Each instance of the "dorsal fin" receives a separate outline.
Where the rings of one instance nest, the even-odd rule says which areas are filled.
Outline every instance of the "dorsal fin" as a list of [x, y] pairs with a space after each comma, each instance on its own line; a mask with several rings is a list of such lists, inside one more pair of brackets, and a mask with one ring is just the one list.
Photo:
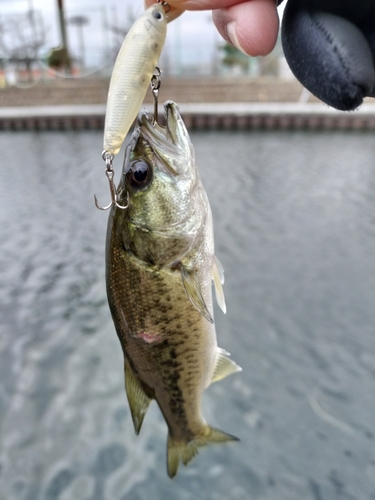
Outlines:
[[144, 417], [146, 413], [151, 400], [146, 394], [142, 388], [138, 380], [134, 374], [127, 360], [125, 360], [125, 386], [134, 426], [136, 434], [138, 435], [140, 431], [143, 421]]
[[231, 355], [226, 351], [218, 347], [217, 356], [213, 375], [210, 383], [218, 381], [233, 373], [237, 372], [242, 371], [242, 368], [238, 365], [229, 357]]

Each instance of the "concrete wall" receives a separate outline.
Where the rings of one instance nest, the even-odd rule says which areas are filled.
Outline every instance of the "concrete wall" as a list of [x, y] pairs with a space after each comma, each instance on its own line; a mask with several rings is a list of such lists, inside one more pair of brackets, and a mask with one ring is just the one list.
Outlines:
[[[188, 79], [168, 78], [163, 78], [159, 96], [161, 102], [171, 99], [177, 102], [193, 103], [204, 102], [298, 102], [304, 88], [295, 80], [280, 80], [271, 78], [251, 79], [241, 77], [239, 78], [192, 78]], [[30, 88], [8, 87], [0, 89], [0, 107], [27, 106], [38, 106], [72, 104], [76, 105], [87, 104], [106, 104], [109, 83], [108, 79], [88, 80], [83, 79], [69, 80], [61, 80], [39, 83]], [[145, 102], [152, 102], [152, 96], [149, 92]], [[309, 96], [309, 102], [318, 101], [313, 96]]]

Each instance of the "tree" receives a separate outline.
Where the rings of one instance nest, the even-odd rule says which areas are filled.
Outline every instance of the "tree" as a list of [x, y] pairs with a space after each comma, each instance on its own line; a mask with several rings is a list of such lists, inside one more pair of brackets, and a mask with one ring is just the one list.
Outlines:
[[29, 81], [33, 80], [32, 67], [35, 62], [39, 60], [39, 55], [41, 48], [46, 44], [46, 34], [41, 16], [37, 15], [36, 11], [30, 10], [29, 13], [4, 16], [0, 17], [0, 50], [4, 59], [8, 61], [16, 64], [18, 68], [22, 66], [26, 69]]
[[136, 17], [133, 12], [132, 7], [129, 7], [127, 13], [127, 17], [125, 25], [119, 26], [118, 23], [118, 15], [116, 7], [113, 7], [111, 12], [112, 22], [107, 22], [106, 27], [112, 34], [113, 40], [112, 44], [111, 57], [114, 61], [116, 58], [122, 44], [125, 38], [135, 21]]
[[250, 57], [244, 54], [232, 45], [227, 42], [219, 47], [222, 52], [222, 59], [221, 61], [223, 65], [230, 68], [239, 67], [243, 73], [248, 73], [249, 69], [250, 61]]

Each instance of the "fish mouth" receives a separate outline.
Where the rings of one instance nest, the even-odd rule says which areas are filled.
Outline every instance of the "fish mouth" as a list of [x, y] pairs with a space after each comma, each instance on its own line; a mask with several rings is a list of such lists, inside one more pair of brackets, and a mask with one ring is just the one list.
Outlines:
[[178, 141], [178, 137], [176, 136], [176, 132], [180, 129], [182, 123], [185, 129], [185, 126], [181, 117], [178, 105], [172, 101], [167, 101], [164, 105], [164, 115], [167, 128], [171, 137], [176, 144]]
[[[170, 117], [181, 118], [178, 104], [171, 100], [167, 100], [163, 105], [164, 111], [164, 115], [166, 124], [168, 124]], [[149, 112], [149, 111], [144, 110], [139, 113], [139, 121], [142, 122], [142, 116], [146, 116], [150, 124], [155, 125], [155, 120], [154, 113]]]
[[160, 125], [155, 119], [154, 114], [147, 111], [144, 111], [139, 114], [137, 122], [137, 139], [143, 137], [163, 163], [169, 172], [174, 175], [189, 175], [195, 177], [195, 156], [194, 149], [190, 141], [189, 135], [181, 116], [178, 105], [172, 101], [166, 101], [164, 104], [164, 110], [165, 126]]
[[165, 126], [160, 125], [155, 118], [154, 114], [147, 111], [141, 112], [138, 117], [138, 125], [140, 128], [141, 133], [151, 140], [151, 142], [161, 141], [163, 143], [167, 142], [177, 147], [185, 146], [187, 141], [189, 141], [189, 136], [179, 110], [179, 106], [174, 101], [166, 101], [164, 104], [164, 112]]

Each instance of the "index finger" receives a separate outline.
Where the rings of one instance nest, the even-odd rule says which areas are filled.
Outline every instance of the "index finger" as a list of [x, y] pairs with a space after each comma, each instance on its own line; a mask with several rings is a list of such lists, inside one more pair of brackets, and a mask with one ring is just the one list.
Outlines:
[[225, 8], [214, 10], [213, 15], [213, 20], [219, 32], [224, 39], [231, 43], [244, 53], [253, 56], [265, 55], [271, 52], [276, 42], [279, 26], [279, 22], [275, 0], [247, 0]]
[[[213, 20], [219, 32], [224, 39], [231, 43], [244, 53], [252, 56], [265, 55], [272, 51], [277, 39], [279, 23], [277, 11], [277, 2], [274, 0], [167, 0], [170, 11], [167, 17], [169, 22], [182, 14], [184, 10], [213, 10]], [[155, 3], [155, 0], [144, 0], [147, 7]]]
[[[167, 18], [168, 22], [172, 21], [178, 17], [186, 10], [211, 10], [227, 8], [237, 4], [240, 0], [174, 0], [165, 2], [168, 6], [167, 13]], [[145, 9], [156, 3], [157, 0], [144, 0]]]
[[[239, 3], [240, 3], [240, 0], [172, 0], [165, 2], [174, 10], [179, 9], [183, 11], [186, 10], [213, 10], [225, 8], [230, 7]], [[156, 3], [156, 0], [144, 0], [145, 7], [148, 7]]]

